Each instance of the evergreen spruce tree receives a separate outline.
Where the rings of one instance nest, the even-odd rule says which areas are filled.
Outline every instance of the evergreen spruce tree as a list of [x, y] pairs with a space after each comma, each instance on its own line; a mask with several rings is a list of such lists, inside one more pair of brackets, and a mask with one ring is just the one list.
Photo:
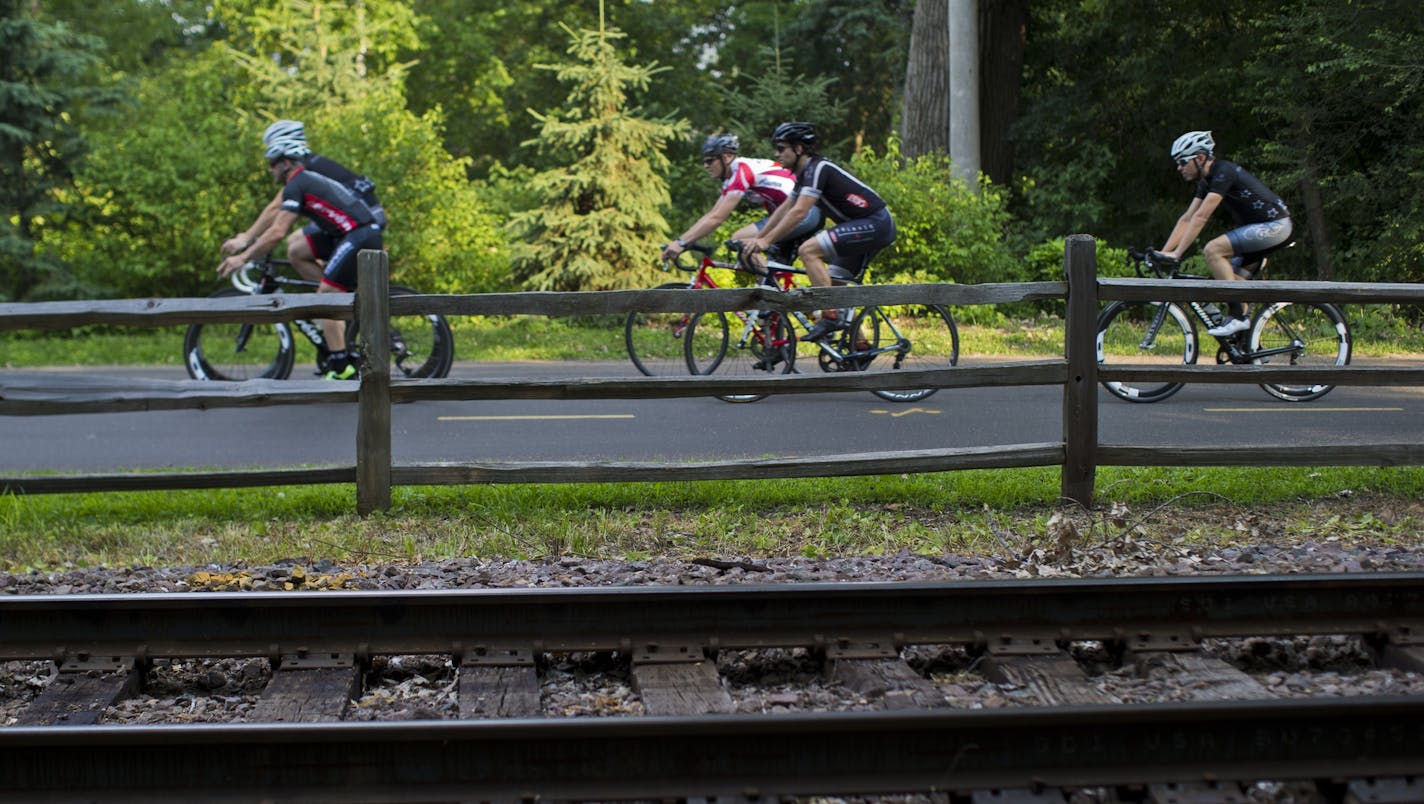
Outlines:
[[0, 299], [19, 300], [64, 295], [66, 291], [58, 263], [35, 250], [40, 230], [62, 211], [55, 192], [69, 184], [75, 164], [83, 155], [83, 140], [71, 121], [76, 106], [94, 92], [83, 84], [91, 66], [96, 63], [99, 44], [94, 38], [75, 35], [65, 25], [37, 21], [24, 0], [0, 0]]
[[517, 240], [511, 251], [516, 278], [532, 290], [598, 290], [647, 286], [667, 224], [661, 212], [670, 202], [665, 176], [669, 166], [664, 147], [686, 123], [665, 119], [646, 119], [629, 102], [629, 94], [647, 89], [653, 75], [666, 68], [623, 64], [614, 43], [623, 33], [605, 28], [601, 17], [599, 30], [567, 30], [571, 38], [570, 63], [542, 66], [571, 88], [562, 111], [544, 115], [531, 111], [541, 125], [538, 137], [525, 143], [562, 166], [536, 174], [530, 189], [537, 206], [512, 217], [509, 225]]

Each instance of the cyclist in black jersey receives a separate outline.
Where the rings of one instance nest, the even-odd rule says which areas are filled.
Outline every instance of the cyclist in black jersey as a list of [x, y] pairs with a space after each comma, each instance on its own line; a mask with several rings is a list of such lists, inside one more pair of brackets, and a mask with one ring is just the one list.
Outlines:
[[[388, 228], [384, 209], [375, 192], [375, 183], [368, 178], [323, 155], [313, 153], [306, 142], [303, 122], [291, 120], [277, 120], [264, 131], [263, 144], [271, 155], [280, 151], [299, 157], [307, 169], [331, 178], [355, 192], [374, 214], [383, 231]], [[323, 263], [337, 246], [316, 224], [309, 224], [299, 230], [294, 230], [287, 239], [287, 257], [299, 274], [312, 281], [321, 281]], [[281, 204], [280, 190], [248, 230], [224, 242], [222, 248], [225, 254], [235, 253], [268, 227]]]
[[[303, 161], [304, 148], [287, 143], [273, 143], [266, 150], [270, 174], [281, 187], [278, 208], [270, 217], [269, 224], [219, 264], [219, 275], [226, 277], [250, 260], [268, 253], [286, 236], [300, 216], [307, 217], [323, 237], [321, 242], [333, 244], [330, 252], [322, 255], [326, 262], [320, 274], [319, 293], [348, 292], [356, 287], [356, 255], [360, 249], [383, 249], [382, 229], [369, 207], [349, 188], [306, 167]], [[338, 320], [320, 320], [323, 335], [328, 351], [326, 379], [354, 379], [357, 373], [357, 357], [346, 350], [344, 323]], [[230, 241], [224, 244], [224, 252], [237, 245]]]
[[[813, 124], [802, 122], [784, 122], [775, 129], [772, 138], [777, 160], [797, 175], [791, 198], [773, 213], [758, 236], [743, 244], [752, 253], [763, 251], [786, 236], [813, 206], [819, 206], [835, 224], [802, 243], [798, 253], [813, 285], [828, 286], [833, 284], [830, 266], [838, 268], [851, 278], [858, 278], [875, 255], [896, 240], [896, 228], [888, 207], [877, 193], [845, 169], [817, 153], [818, 136]], [[822, 310], [821, 320], [803, 337], [813, 342], [845, 326], [837, 309]]]
[[[1210, 131], [1192, 131], [1184, 134], [1173, 143], [1171, 155], [1182, 178], [1197, 185], [1193, 200], [1178, 221], [1160, 253], [1177, 260], [1195, 241], [1217, 208], [1225, 208], [1235, 228], [1205, 244], [1203, 254], [1214, 277], [1223, 280], [1241, 280], [1259, 265], [1265, 254], [1290, 243], [1293, 227], [1287, 205], [1260, 180], [1233, 162], [1214, 157], [1214, 139]], [[1230, 306], [1231, 315], [1207, 331], [1211, 336], [1224, 337], [1249, 329], [1248, 310], [1246, 303], [1232, 302]]]

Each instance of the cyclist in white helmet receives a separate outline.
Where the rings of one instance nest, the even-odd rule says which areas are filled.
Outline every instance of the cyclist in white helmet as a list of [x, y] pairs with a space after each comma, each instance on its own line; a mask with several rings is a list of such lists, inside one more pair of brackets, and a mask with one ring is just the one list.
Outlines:
[[[1258, 179], [1235, 163], [1214, 156], [1215, 143], [1211, 131], [1190, 131], [1180, 136], [1172, 145], [1171, 155], [1183, 180], [1196, 183], [1195, 197], [1176, 224], [1160, 253], [1177, 260], [1194, 243], [1218, 207], [1224, 207], [1235, 228], [1209, 241], [1203, 249], [1203, 254], [1214, 277], [1221, 280], [1240, 280], [1246, 278], [1237, 272], [1254, 270], [1266, 254], [1291, 242], [1293, 226], [1286, 204]], [[1229, 305], [1231, 315], [1207, 331], [1211, 336], [1224, 337], [1250, 329], [1246, 303], [1234, 302]]]
[[[263, 134], [264, 157], [272, 167], [289, 162], [302, 172], [316, 175], [345, 189], [349, 197], [313, 209], [326, 209], [327, 215], [307, 215], [311, 222], [286, 234], [286, 253], [293, 267], [305, 278], [320, 283], [320, 292], [348, 291], [355, 289], [355, 261], [353, 248], [381, 248], [386, 221], [384, 210], [375, 195], [373, 182], [329, 158], [313, 153], [307, 143], [302, 122], [278, 119]], [[239, 267], [246, 259], [264, 254], [281, 241], [280, 235], [273, 240], [274, 225], [282, 223], [289, 229], [298, 212], [307, 212], [287, 199], [284, 215], [284, 193], [289, 194], [285, 172], [278, 182], [282, 187], [246, 231], [226, 240], [220, 248], [224, 255], [247, 255], [224, 260], [224, 276]], [[345, 350], [343, 322], [323, 319], [322, 327], [331, 353], [318, 371], [333, 380], [354, 378], [357, 357]], [[348, 219], [360, 225], [360, 236], [353, 239]], [[325, 187], [318, 195], [331, 196], [331, 187]], [[326, 218], [337, 220], [340, 225], [332, 226]]]
[[[269, 160], [283, 153], [298, 158], [306, 169], [332, 179], [352, 190], [372, 212], [378, 225], [384, 230], [388, 227], [385, 211], [375, 192], [375, 184], [368, 178], [323, 155], [312, 152], [305, 138], [304, 123], [292, 120], [279, 120], [268, 126], [263, 136], [264, 156]], [[301, 275], [314, 281], [321, 280], [322, 262], [336, 244], [326, 241], [319, 227], [309, 224], [301, 229], [292, 232], [286, 243], [287, 256]], [[269, 226], [281, 203], [280, 191], [248, 229], [224, 242], [221, 249], [224, 254], [234, 254]]]

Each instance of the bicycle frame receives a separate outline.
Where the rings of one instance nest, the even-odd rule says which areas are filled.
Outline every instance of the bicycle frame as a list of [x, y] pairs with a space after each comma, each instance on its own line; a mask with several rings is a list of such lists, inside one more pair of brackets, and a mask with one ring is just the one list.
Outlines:
[[[795, 275], [805, 275], [805, 271], [788, 264], [769, 259], [765, 261], [766, 273], [760, 272], [740, 262], [725, 262], [712, 260], [709, 249], [696, 248], [702, 255], [695, 267], [686, 267], [674, 262], [675, 267], [692, 273], [688, 289], [720, 289], [708, 272], [709, 268], [720, 268], [752, 274], [764, 282], [770, 277], [772, 285], [783, 292], [794, 290], [797, 286]], [[820, 352], [836, 363], [875, 357], [882, 354], [895, 353], [894, 368], [899, 369], [909, 351], [911, 343], [889, 317], [880, 317], [894, 337], [893, 344], [871, 349], [843, 352], [835, 347], [830, 338], [814, 342]], [[732, 312], [742, 323], [743, 329], [737, 345], [744, 348], [753, 338], [760, 337], [753, 315], [741, 310]], [[787, 315], [806, 331], [814, 325], [804, 313], [793, 311]], [[786, 344], [773, 341], [769, 346], [778, 347]], [[844, 284], [860, 284], [847, 280]], [[737, 250], [730, 241], [728, 247]], [[682, 323], [684, 327], [689, 319], [685, 318]]]
[[[284, 265], [290, 266], [291, 261], [269, 258], [250, 261], [231, 275], [231, 282], [238, 290], [255, 295], [276, 293], [284, 286], [315, 288], [319, 286], [319, 282], [297, 277], [284, 276], [276, 272], [275, 268]], [[325, 338], [320, 327], [311, 319], [295, 319], [291, 322], [317, 349], [320, 354], [325, 354], [327, 350]], [[242, 326], [239, 332], [238, 347], [241, 352], [250, 336], [253, 325], [247, 324]], [[252, 274], [259, 269], [260, 273], [255, 279]]]
[[[1290, 345], [1256, 351], [1244, 348], [1246, 331], [1226, 336], [1214, 336], [1219, 345], [1220, 352], [1225, 354], [1231, 363], [1244, 364], [1276, 355], [1297, 353], [1304, 348], [1305, 342], [1292, 332]], [[1177, 280], [1205, 280], [1213, 278], [1176, 269], [1168, 270], [1152, 259], [1150, 255], [1138, 255], [1134, 252], [1134, 261], [1140, 276], [1148, 277], [1147, 273], [1142, 270], [1143, 265], [1149, 266], [1153, 277]], [[1138, 346], [1144, 350], [1153, 348], [1156, 336], [1165, 322], [1167, 314], [1167, 303], [1156, 303], [1157, 309], [1144, 337]], [[1181, 305], [1207, 330], [1217, 325], [1201, 301], [1191, 301]], [[1246, 281], [1254, 281], [1263, 274], [1267, 262], [1263, 257], [1259, 269]]]

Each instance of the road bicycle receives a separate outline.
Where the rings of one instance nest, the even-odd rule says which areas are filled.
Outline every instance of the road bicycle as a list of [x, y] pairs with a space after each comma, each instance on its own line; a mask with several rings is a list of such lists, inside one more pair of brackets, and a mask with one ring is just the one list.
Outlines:
[[[794, 373], [798, 343], [813, 347], [818, 365], [826, 372], [911, 370], [950, 367], [957, 363], [959, 345], [957, 327], [948, 311], [936, 305], [918, 304], [889, 307], [870, 306], [842, 311], [848, 326], [817, 342], [797, 341], [795, 328], [808, 329], [814, 324], [804, 313], [761, 310], [698, 313], [630, 314], [625, 324], [625, 342], [634, 364], [645, 374], [655, 376], [689, 372], [700, 375], [753, 376]], [[702, 255], [692, 266], [678, 260], [664, 264], [664, 270], [678, 269], [692, 274], [688, 282], [663, 284], [660, 289], [719, 288], [708, 269], [721, 268], [753, 275], [757, 281], [786, 292], [796, 287], [796, 277], [805, 271], [775, 260], [767, 260], [765, 269], [750, 266], [744, 261], [727, 262], [712, 260], [713, 248], [697, 243], [687, 248]], [[909, 402], [927, 398], [938, 389], [875, 390], [874, 394], [890, 401]], [[766, 394], [730, 394], [717, 397], [730, 402], [751, 402], [764, 398]], [[832, 279], [841, 284], [855, 284], [854, 278], [832, 268]], [[677, 371], [674, 355], [680, 349], [684, 366]]]
[[[269, 324], [231, 323], [194, 324], [187, 328], [183, 348], [184, 361], [189, 377], [200, 380], [237, 381], [262, 378], [288, 379], [294, 367], [296, 350], [293, 326], [316, 348], [316, 375], [324, 375], [329, 354], [319, 323], [312, 320], [300, 319]], [[395, 377], [442, 378], [448, 375], [454, 359], [453, 337], [447, 321], [441, 315], [410, 315], [391, 318], [390, 349]], [[282, 293], [289, 289], [312, 292], [320, 283], [280, 272], [291, 267], [289, 260], [267, 258], [251, 261], [230, 276], [234, 287], [218, 290], [211, 298]], [[347, 344], [359, 344], [360, 323], [352, 319], [346, 326]], [[390, 285], [390, 296], [414, 295], [419, 292], [406, 286]]]
[[[1248, 330], [1217, 338], [1217, 364], [1257, 365], [1348, 366], [1352, 348], [1350, 328], [1343, 312], [1335, 304], [1278, 302], [1257, 305]], [[1189, 302], [1184, 305], [1174, 302], [1114, 301], [1103, 310], [1097, 321], [1096, 353], [1099, 364], [1195, 364], [1198, 358], [1197, 324], [1208, 329], [1222, 322], [1221, 314], [1213, 303]], [[1149, 250], [1129, 249], [1128, 261], [1141, 277], [1198, 280], [1213, 277], [1181, 271], [1177, 260]], [[1184, 383], [1118, 382], [1102, 382], [1103, 386], [1120, 399], [1141, 403], [1159, 402], [1182, 389]], [[1269, 394], [1281, 400], [1299, 402], [1318, 399], [1333, 389], [1332, 385], [1264, 383], [1260, 386]], [[1254, 271], [1237, 271], [1251, 281], [1263, 277], [1267, 261], [1263, 256]]]

